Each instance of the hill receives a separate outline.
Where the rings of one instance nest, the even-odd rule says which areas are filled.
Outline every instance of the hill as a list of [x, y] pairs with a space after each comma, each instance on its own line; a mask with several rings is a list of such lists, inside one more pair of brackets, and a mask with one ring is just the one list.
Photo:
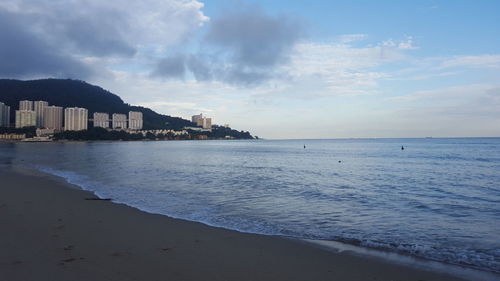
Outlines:
[[186, 126], [194, 126], [192, 122], [181, 118], [164, 115], [157, 113], [151, 109], [138, 106], [132, 106], [126, 103], [118, 96], [100, 87], [89, 84], [83, 81], [66, 79], [46, 79], [25, 81], [6, 79], [0, 79], [0, 100], [11, 107], [11, 120], [14, 120], [15, 112], [18, 108], [20, 100], [30, 100], [34, 101], [41, 100], [49, 102], [50, 105], [55, 105], [65, 107], [79, 107], [88, 108], [90, 117], [94, 112], [117, 113], [128, 114], [129, 111], [139, 111], [143, 113], [144, 123], [144, 129], [170, 129], [179, 130]]

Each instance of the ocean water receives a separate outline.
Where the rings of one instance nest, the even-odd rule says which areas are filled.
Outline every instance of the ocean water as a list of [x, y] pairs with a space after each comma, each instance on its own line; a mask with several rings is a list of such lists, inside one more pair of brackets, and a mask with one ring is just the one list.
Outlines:
[[500, 273], [500, 138], [469, 138], [465, 139], [370, 139], [206, 141], [30, 143], [0, 143], [0, 165], [10, 165], [33, 168], [63, 177], [69, 182], [107, 198], [150, 212], [245, 232], [337, 241], [395, 252]]

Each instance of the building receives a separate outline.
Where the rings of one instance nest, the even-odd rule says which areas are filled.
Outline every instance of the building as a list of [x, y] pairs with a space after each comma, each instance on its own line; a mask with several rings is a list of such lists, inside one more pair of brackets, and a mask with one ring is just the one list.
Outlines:
[[107, 113], [94, 112], [93, 115], [93, 126], [96, 127], [109, 128], [109, 114]]
[[34, 110], [36, 113], [36, 127], [40, 128], [43, 127], [43, 120], [44, 108], [48, 106], [48, 102], [44, 101], [35, 101], [34, 104]]
[[212, 121], [211, 118], [202, 117], [204, 116], [200, 113], [199, 115], [193, 115], [192, 118], [192, 122], [196, 124], [198, 126], [200, 126], [205, 129], [211, 129], [212, 125]]
[[39, 137], [46, 137], [53, 136], [55, 134], [55, 130], [54, 129], [50, 129], [38, 128], [36, 130], [36, 136]]
[[33, 109], [33, 101], [23, 100], [19, 102], [19, 110], [23, 111], [32, 111]]
[[192, 122], [199, 126], [202, 126], [200, 125], [199, 124], [200, 120], [202, 120], [203, 116], [201, 113], [198, 115], [193, 115], [192, 118]]
[[198, 132], [209, 132], [212, 130], [208, 129], [205, 129], [197, 127], [184, 127], [184, 130], [190, 130]]
[[16, 113], [15, 123], [15, 127], [18, 128], [29, 127], [36, 126], [36, 115], [35, 111], [31, 110], [17, 110]]
[[[185, 130], [177, 131], [169, 129], [161, 129], [157, 130], [143, 130], [138, 132], [145, 136], [148, 134], [146, 133], [151, 133], [157, 136], [160, 135], [170, 135], [177, 136], [186, 135], [190, 134]], [[196, 128], [199, 129], [201, 128]]]
[[1, 102], [0, 103], [0, 127], [9, 127], [10, 125], [10, 107], [5, 104]]
[[67, 131], [76, 131], [87, 130], [88, 128], [88, 110], [84, 108], [73, 107], [71, 108], [65, 108], [64, 113], [64, 130]]
[[202, 125], [203, 129], [211, 129], [212, 125], [212, 119], [210, 118], [202, 118], [201, 127]]
[[17, 134], [11, 133], [9, 134], [0, 134], [0, 139], [5, 140], [21, 140], [25, 138], [26, 138], [26, 134]]
[[130, 129], [137, 130], [141, 130], [143, 126], [143, 113], [141, 112], [130, 111], [128, 116], [129, 118], [129, 124], [128, 128]]
[[43, 127], [49, 129], [53, 129], [57, 131], [61, 131], [63, 127], [63, 109], [62, 107], [54, 106], [46, 106], [48, 107], [44, 107], [43, 120]]
[[127, 127], [127, 116], [124, 114], [120, 114], [114, 113], [112, 116], [112, 128], [115, 129], [126, 129]]

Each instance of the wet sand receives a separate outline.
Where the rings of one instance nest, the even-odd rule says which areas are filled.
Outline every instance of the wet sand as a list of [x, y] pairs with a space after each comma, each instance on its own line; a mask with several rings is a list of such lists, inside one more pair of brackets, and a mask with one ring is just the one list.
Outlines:
[[91, 193], [70, 185], [61, 179], [44, 174], [1, 168], [0, 173], [0, 281], [65, 280], [226, 280], [324, 280], [355, 281], [374, 280], [436, 281], [467, 280], [436, 272], [395, 263], [379, 258], [354, 254], [350, 251], [334, 252], [295, 239], [241, 233], [143, 212], [134, 208], [104, 200], [87, 200], [97, 198]]

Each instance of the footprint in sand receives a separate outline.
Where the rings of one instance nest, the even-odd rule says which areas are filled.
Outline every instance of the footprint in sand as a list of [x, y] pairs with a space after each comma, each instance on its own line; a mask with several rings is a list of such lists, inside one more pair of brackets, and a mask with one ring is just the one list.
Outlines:
[[58, 265], [63, 265], [64, 267], [65, 263], [67, 263], [74, 262], [79, 260], [83, 260], [86, 258], [81, 257], [79, 258], [68, 258], [60, 261], [62, 262], [58, 263]]
[[110, 255], [114, 257], [119, 257], [128, 255], [131, 253], [125, 252], [115, 252]]

